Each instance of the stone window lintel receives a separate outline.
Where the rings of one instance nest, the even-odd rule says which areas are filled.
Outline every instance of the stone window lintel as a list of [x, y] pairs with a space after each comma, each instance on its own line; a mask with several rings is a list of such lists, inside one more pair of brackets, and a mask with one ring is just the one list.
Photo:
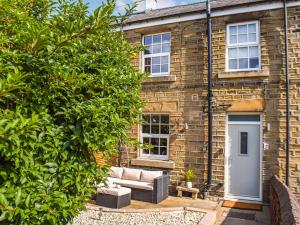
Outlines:
[[174, 169], [175, 167], [175, 162], [170, 160], [166, 161], [160, 160], [146, 159], [142, 158], [138, 158], [136, 159], [131, 159], [131, 165], [133, 166], [137, 166], [150, 167], [157, 168]]

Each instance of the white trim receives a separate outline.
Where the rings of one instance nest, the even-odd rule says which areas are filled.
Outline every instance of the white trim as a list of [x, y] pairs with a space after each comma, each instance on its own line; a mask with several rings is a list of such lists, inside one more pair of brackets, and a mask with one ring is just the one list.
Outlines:
[[[166, 34], [170, 34], [170, 41], [168, 42], [166, 42], [170, 44], [170, 50], [169, 52], [159, 53], [149, 54], [145, 55], [143, 51], [142, 53], [141, 62], [142, 65], [141, 72], [145, 72], [145, 58], [151, 58], [151, 64], [152, 62], [152, 58], [154, 57], [158, 57], [167, 56], [168, 58], [168, 72], [162, 73], [163, 72], [157, 73], [152, 73], [152, 71], [150, 71], [150, 77], [154, 77], [169, 76], [171, 67], [171, 46], [172, 48], [171, 42], [172, 36], [171, 32], [161, 32], [159, 33], [153, 33], [145, 35], [142, 36], [142, 43], [144, 46], [144, 37], [151, 36]], [[152, 65], [150, 65], [150, 69], [152, 69]], [[160, 43], [163, 44], [163, 42]], [[161, 63], [160, 65], [162, 65]]]
[[[228, 72], [233, 72], [252, 71], [260, 71], [261, 69], [261, 43], [260, 39], [261, 33], [260, 25], [260, 21], [256, 20], [254, 21], [250, 21], [238, 23], [231, 23], [226, 25], [226, 43], [225, 70]], [[237, 29], [237, 43], [235, 44], [230, 44], [230, 27], [233, 26], [243, 25], [247, 25], [249, 24], [256, 24], [256, 30], [257, 28], [256, 37], [256, 42], [250, 42], [239, 44], [238, 41], [238, 26]], [[248, 49], [248, 61], [249, 65], [248, 66], [249, 68], [243, 69], [238, 69], [240, 68], [234, 69], [229, 69], [229, 58], [228, 51], [229, 53], [229, 48], [236, 48], [237, 50], [237, 56], [240, 47], [247, 47]], [[249, 52], [250, 47], [256, 47], [258, 48], [258, 52], [259, 64], [258, 68], [250, 68], [250, 53]], [[237, 58], [237, 62], [239, 59], [241, 58]]]
[[[263, 198], [263, 189], [262, 185], [263, 177], [263, 146], [263, 123], [262, 119], [263, 115], [260, 113], [244, 112], [238, 112], [236, 113], [230, 113], [226, 115], [225, 136], [225, 147], [224, 166], [225, 168], [224, 173], [225, 171], [224, 178], [224, 198], [225, 200], [238, 201], [255, 201], [262, 202]], [[245, 124], [260, 125], [260, 179], [259, 183], [260, 187], [259, 188], [259, 198], [244, 197], [238, 196], [233, 196], [228, 194], [229, 178], [229, 171], [228, 160], [229, 148], [228, 144], [229, 140], [228, 135], [229, 129], [229, 125], [232, 124]], [[255, 122], [233, 121], [235, 122], [229, 121], [229, 115], [260, 115], [260, 122]]]
[[[140, 143], [143, 143], [143, 138], [145, 137], [152, 138], [150, 137], [157, 138], [163, 138], [167, 139], [167, 155], [161, 155], [147, 154], [143, 154], [143, 149], [141, 148], [139, 148], [138, 153], [139, 151], [138, 155], [140, 159], [145, 159], [160, 160], [165, 161], [169, 160], [169, 152], [170, 148], [169, 144], [170, 134], [170, 114], [166, 113], [143, 113], [143, 115], [168, 115], [169, 117], [169, 125], [168, 123], [169, 129], [169, 134], [154, 134], [142, 133], [142, 125], [144, 124], [139, 124], [139, 137]], [[149, 125], [151, 126], [151, 120]], [[159, 123], [160, 125], [162, 124], [160, 123]], [[159, 146], [161, 147], [160, 144]]]
[[[156, 19], [149, 19], [149, 23], [148, 21], [144, 22], [134, 22], [131, 24], [123, 27], [122, 30], [126, 31], [127, 30], [132, 30], [136, 29], [149, 27], [162, 25], [181, 22], [202, 19], [206, 18], [205, 12], [201, 14], [199, 13], [194, 13], [194, 12], [190, 14], [192, 15], [178, 16], [170, 16], [170, 18], [160, 19], [154, 18]], [[212, 13], [212, 17], [216, 17], [230, 15], [246, 13], [253, 12], [261, 11], [278, 9], [283, 8], [283, 3], [279, 2], [272, 2], [274, 3], [269, 3], [259, 4], [252, 6], [243, 6], [238, 8], [221, 10], [213, 12]], [[287, 3], [287, 7], [291, 7], [300, 6], [300, 1], [295, 1], [297, 2], [289, 2]]]

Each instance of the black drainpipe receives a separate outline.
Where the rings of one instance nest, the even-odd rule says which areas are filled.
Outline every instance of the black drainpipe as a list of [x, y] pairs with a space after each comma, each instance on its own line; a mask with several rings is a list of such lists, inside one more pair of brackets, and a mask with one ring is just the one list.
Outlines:
[[284, 20], [285, 40], [285, 75], [286, 83], [285, 81], [286, 101], [286, 179], [285, 181], [287, 186], [289, 186], [289, 170], [290, 158], [289, 154], [290, 136], [290, 107], [289, 90], [290, 86], [289, 75], [289, 62], [288, 57], [289, 53], [288, 38], [288, 16], [287, 1], [283, 0], [284, 8]]
[[212, 126], [213, 128], [212, 119], [212, 68], [212, 35], [211, 14], [211, 9], [210, 0], [207, 0], [206, 3], [207, 24], [208, 47], [208, 165], [207, 178], [207, 182], [206, 187], [204, 191], [204, 198], [206, 198], [210, 189], [212, 182]]

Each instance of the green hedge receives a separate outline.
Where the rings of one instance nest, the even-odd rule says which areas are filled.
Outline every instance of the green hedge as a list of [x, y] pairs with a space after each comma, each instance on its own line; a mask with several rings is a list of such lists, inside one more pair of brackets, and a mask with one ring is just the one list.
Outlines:
[[97, 166], [92, 153], [100, 151], [109, 156], [116, 153], [117, 142], [126, 139], [126, 131], [139, 117], [143, 105], [139, 95], [141, 83], [144, 75], [133, 68], [130, 59], [134, 53], [140, 51], [140, 47], [133, 47], [126, 41], [122, 32], [113, 25], [125, 19], [113, 15], [115, 1], [109, 1], [90, 14], [86, 5], [81, 2], [62, 0], [56, 2], [49, 0], [0, 0], [0, 171], [0, 224], [67, 224], [84, 208], [87, 201], [95, 191], [94, 185], [105, 179], [109, 168]]

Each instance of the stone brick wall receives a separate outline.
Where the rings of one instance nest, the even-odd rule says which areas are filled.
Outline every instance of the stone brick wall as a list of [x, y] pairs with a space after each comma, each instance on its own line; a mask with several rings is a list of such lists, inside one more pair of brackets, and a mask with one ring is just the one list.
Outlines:
[[[264, 146], [262, 168], [264, 199], [268, 201], [269, 183], [270, 177], [275, 174], [284, 180], [285, 172], [285, 114], [284, 45], [283, 10], [274, 10], [213, 18], [213, 99], [214, 103], [213, 118], [213, 180], [214, 186], [210, 196], [222, 197], [224, 193], [224, 159], [226, 120], [227, 113], [235, 111], [254, 112], [262, 112], [263, 134]], [[171, 181], [171, 192], [183, 179], [183, 171], [191, 167], [196, 175], [194, 182], [197, 187], [201, 188], [206, 181], [207, 173], [207, 127], [207, 51], [206, 20], [196, 20], [148, 28], [127, 31], [128, 40], [135, 45], [141, 45], [142, 35], [170, 31], [172, 36], [171, 45], [171, 67], [170, 76], [166, 78], [150, 78], [144, 82], [141, 95], [145, 101], [145, 107], [144, 112], [159, 113], [169, 113], [171, 125], [169, 150], [170, 154], [169, 159], [175, 162], [175, 169], [169, 170]], [[261, 28], [261, 55], [262, 71], [258, 72], [230, 73], [225, 73], [226, 37], [226, 23], [259, 20]], [[291, 189], [300, 199], [300, 96], [300, 33], [293, 32], [295, 28], [300, 27], [300, 7], [289, 8], [290, 62], [291, 85]], [[138, 158], [138, 150], [129, 148], [123, 156], [123, 164], [130, 164], [130, 159]], [[136, 137], [139, 135], [139, 126], [132, 127], [131, 134]], [[133, 63], [138, 69], [141, 65], [140, 56], [137, 56]]]
[[300, 207], [298, 202], [296, 198], [285, 185], [279, 180], [277, 176], [275, 176], [271, 178], [270, 192], [270, 199], [271, 207], [270, 205], [271, 223], [273, 225], [293, 225], [300, 224]]

